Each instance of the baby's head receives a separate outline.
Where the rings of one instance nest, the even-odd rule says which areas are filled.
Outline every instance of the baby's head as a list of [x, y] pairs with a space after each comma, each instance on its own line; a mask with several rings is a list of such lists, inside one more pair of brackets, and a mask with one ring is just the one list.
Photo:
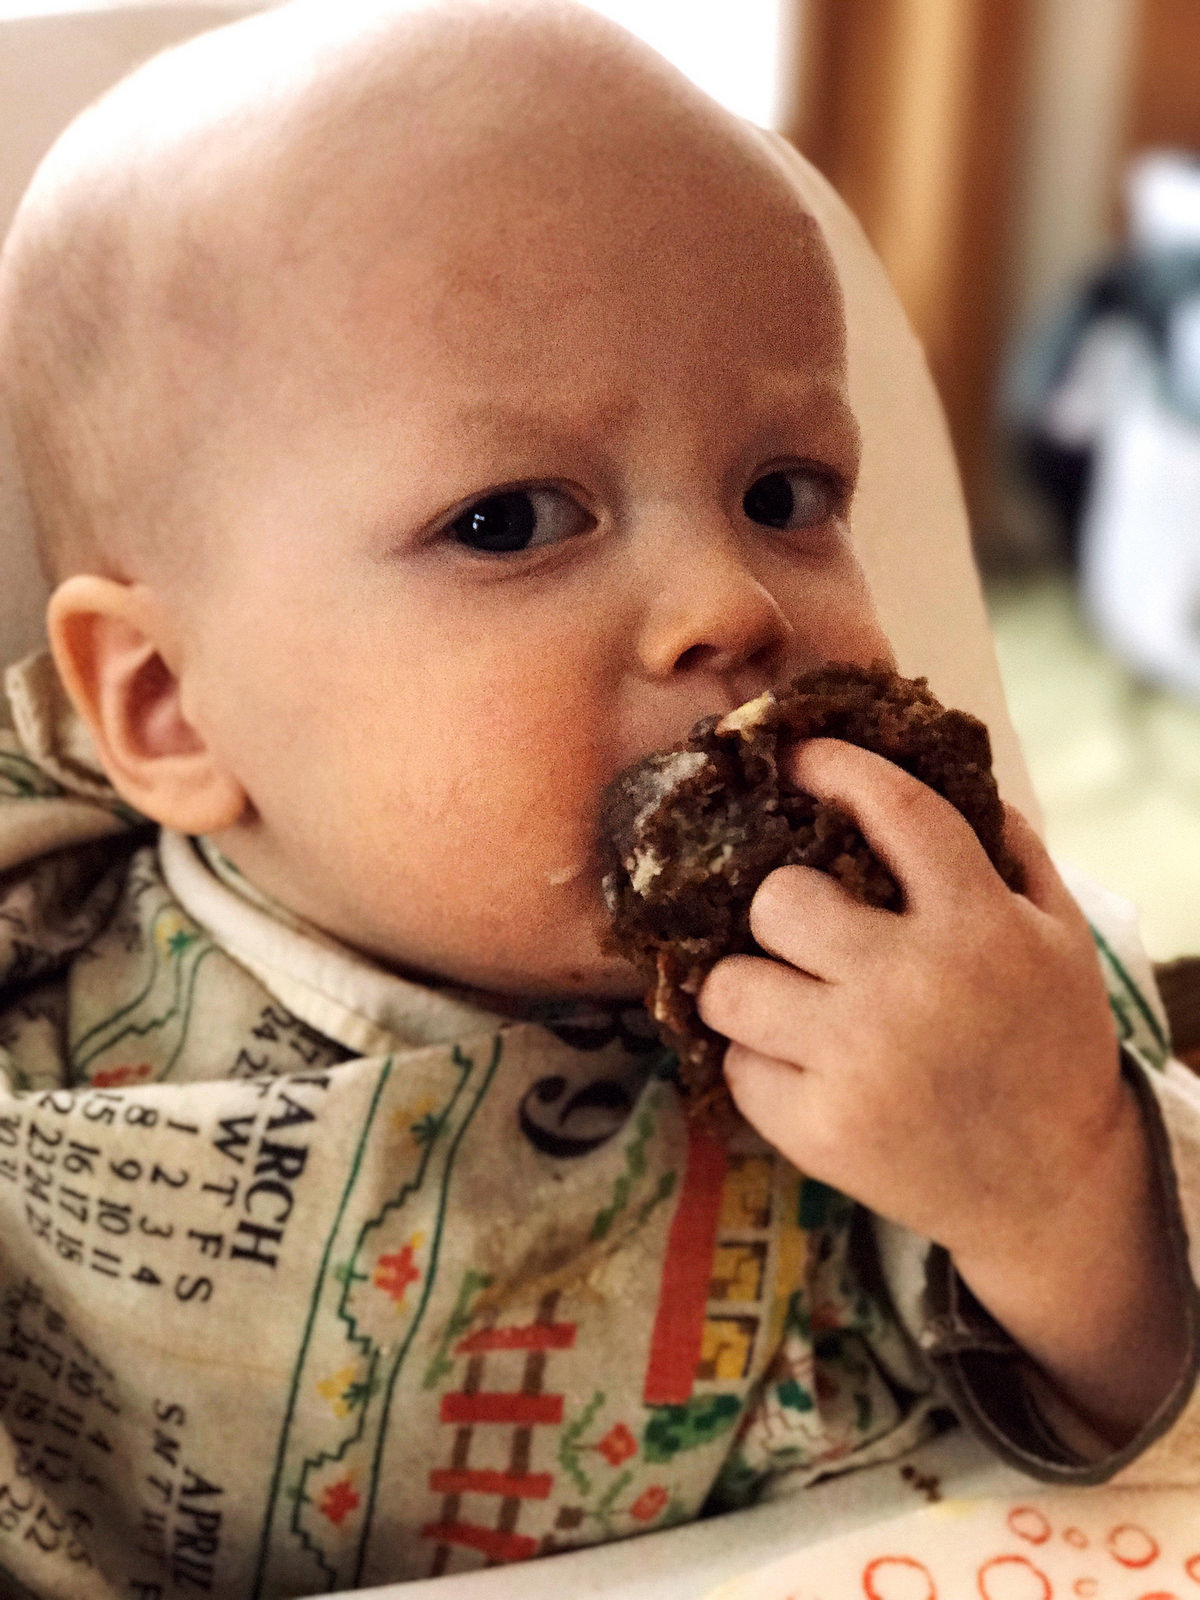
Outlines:
[[515, 994], [633, 993], [637, 980], [597, 944], [603, 917], [593, 843], [600, 790], [622, 765], [807, 666], [888, 656], [848, 535], [859, 440], [846, 395], [842, 298], [820, 231], [763, 143], [623, 32], [566, 0], [514, 7], [466, 1], [428, 6], [295, 4], [205, 37], [142, 70], [76, 125], [43, 170], [15, 227], [0, 276], [0, 356], [44, 553], [57, 583], [49, 624], [58, 666], [124, 798], [168, 827], [211, 835], [253, 882], [320, 927], [393, 967]]

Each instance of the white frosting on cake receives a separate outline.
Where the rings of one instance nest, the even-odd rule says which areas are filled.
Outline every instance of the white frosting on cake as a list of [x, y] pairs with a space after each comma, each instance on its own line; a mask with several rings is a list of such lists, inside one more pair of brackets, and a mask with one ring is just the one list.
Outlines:
[[[654, 767], [641, 773], [639, 781], [646, 796], [634, 818], [630, 831], [635, 833], [673, 792], [700, 772], [710, 759], [703, 751], [685, 751], [667, 752], [658, 759]], [[630, 877], [630, 886], [636, 894], [644, 895], [652, 882], [660, 875], [666, 863], [651, 845], [629, 851], [622, 861]]]
[[634, 852], [630, 880], [631, 887], [636, 894], [644, 895], [651, 882], [661, 874], [665, 863], [662, 857], [652, 848], [648, 848], [643, 851]]
[[770, 710], [777, 703], [773, 691], [768, 691], [754, 699], [747, 702], [731, 711], [717, 723], [715, 731], [719, 736], [735, 732], [741, 734], [751, 731], [762, 723]]

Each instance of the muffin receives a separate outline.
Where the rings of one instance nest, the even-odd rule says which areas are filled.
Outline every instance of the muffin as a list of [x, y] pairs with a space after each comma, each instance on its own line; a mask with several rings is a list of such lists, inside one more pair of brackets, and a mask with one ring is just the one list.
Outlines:
[[779, 756], [799, 740], [820, 736], [846, 740], [889, 759], [946, 798], [967, 820], [1005, 884], [1020, 891], [1021, 871], [1003, 843], [1004, 812], [993, 776], [988, 732], [978, 718], [940, 705], [923, 678], [906, 679], [879, 662], [870, 668], [837, 663], [800, 675], [785, 690], [769, 692], [721, 717], [704, 718], [679, 747], [651, 754], [620, 773], [604, 792], [601, 822], [604, 896], [612, 919], [607, 947], [635, 965], [647, 982], [646, 1004], [663, 1040], [678, 1054], [680, 1083], [692, 1105], [711, 1105], [725, 1092], [720, 1065], [727, 1041], [700, 1022], [694, 998], [715, 961], [732, 953], [762, 953], [750, 933], [748, 908], [759, 885], [774, 868], [795, 863], [829, 872], [859, 901], [902, 912], [903, 892], [847, 813], [780, 782]]

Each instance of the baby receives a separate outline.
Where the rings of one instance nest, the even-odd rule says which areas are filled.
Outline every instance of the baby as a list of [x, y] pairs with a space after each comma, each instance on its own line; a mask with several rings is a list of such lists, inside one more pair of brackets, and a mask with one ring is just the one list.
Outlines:
[[288, 5], [154, 61], [84, 116], [49, 157], [14, 225], [0, 272], [0, 367], [53, 593], [52, 652], [9, 673], [12, 728], [0, 746], [0, 1334], [0, 1568], [38, 1597], [301, 1596], [515, 1559], [683, 1520], [913, 1447], [954, 1406], [1000, 1455], [1042, 1477], [1092, 1483], [1124, 1467], [1195, 1481], [1196, 1304], [1172, 1159], [1200, 1136], [1198, 1099], [1181, 1079], [1151, 1071], [1153, 1012], [1127, 987], [1123, 1054], [1089, 928], [1028, 825], [1009, 817], [1029, 892], [1011, 895], [952, 808], [879, 757], [824, 739], [794, 752], [791, 780], [850, 809], [907, 894], [903, 916], [868, 909], [804, 868], [773, 874], [754, 902], [761, 956], [719, 964], [700, 997], [745, 1123], [722, 1136], [687, 1120], [637, 1004], [638, 977], [605, 951], [594, 840], [601, 789], [623, 765], [808, 667], [890, 657], [849, 534], [860, 438], [847, 398], [842, 300], [828, 248], [770, 148], [620, 31], [566, 0], [504, 7], [457, 0], [423, 7]]

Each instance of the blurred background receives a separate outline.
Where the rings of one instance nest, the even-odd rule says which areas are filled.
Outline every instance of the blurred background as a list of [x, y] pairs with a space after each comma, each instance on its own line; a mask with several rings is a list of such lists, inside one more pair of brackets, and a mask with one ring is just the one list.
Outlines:
[[[1200, 0], [593, 0], [739, 113], [784, 132], [831, 180], [851, 205], [893, 279], [929, 356], [959, 455], [1011, 708], [1045, 812], [1051, 847], [1138, 904], [1152, 955], [1200, 954]], [[0, 109], [0, 187], [1, 231], [36, 160], [75, 107], [166, 42], [256, 7], [253, 0], [0, 0]], [[21, 574], [5, 573], [0, 606], [20, 588]]]

